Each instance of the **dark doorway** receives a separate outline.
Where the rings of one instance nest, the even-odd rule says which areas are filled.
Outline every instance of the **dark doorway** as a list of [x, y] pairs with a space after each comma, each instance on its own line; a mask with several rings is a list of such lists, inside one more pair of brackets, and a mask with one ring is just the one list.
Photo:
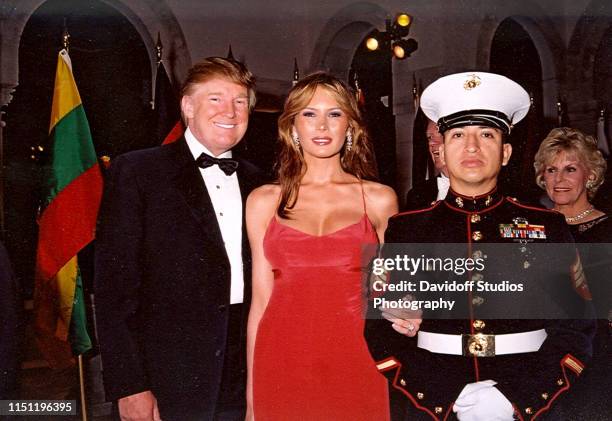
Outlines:
[[[604, 130], [603, 137], [606, 138], [609, 148], [612, 148], [612, 66], [609, 64], [612, 63], [612, 19], [609, 19], [609, 27], [604, 34], [599, 45], [595, 56], [594, 71], [594, 96], [598, 102], [598, 112], [603, 111], [603, 120]], [[597, 208], [608, 213], [612, 212], [612, 162], [608, 157], [608, 167], [605, 181], [598, 191], [594, 201]], [[600, 132], [596, 134], [600, 137]]]
[[499, 25], [492, 42], [490, 61], [490, 71], [506, 76], [523, 86], [533, 99], [533, 105], [527, 116], [512, 131], [510, 138], [513, 148], [513, 152], [508, 166], [503, 169], [500, 175], [500, 182], [506, 193], [512, 195], [529, 202], [538, 202], [538, 198], [542, 192], [536, 185], [533, 167], [533, 159], [541, 141], [553, 126], [553, 122], [546, 122], [543, 115], [542, 74], [540, 58], [534, 44], [529, 35], [522, 26], [509, 17]]
[[351, 66], [352, 70], [348, 80], [352, 82], [356, 73], [364, 98], [362, 110], [374, 148], [379, 172], [380, 182], [396, 188], [396, 143], [395, 120], [393, 113], [393, 93], [392, 72], [390, 52], [384, 49], [373, 51], [368, 50], [365, 45], [365, 40], [372, 35], [368, 34], [360, 43], [356, 51]]
[[26, 297], [32, 294], [37, 237], [36, 216], [39, 203], [42, 168], [48, 163], [46, 153], [33, 153], [31, 148], [40, 145], [46, 150], [57, 55], [61, 47], [64, 18], [70, 35], [70, 54], [74, 74], [91, 130], [97, 156], [107, 155], [111, 157], [130, 150], [151, 146], [150, 126], [151, 75], [149, 58], [140, 36], [126, 18], [104, 2], [93, 0], [48, 0], [32, 15], [22, 34], [19, 52], [19, 85], [14, 94], [14, 99], [6, 109], [5, 156], [7, 180], [5, 193], [7, 244], [18, 276], [21, 280]]

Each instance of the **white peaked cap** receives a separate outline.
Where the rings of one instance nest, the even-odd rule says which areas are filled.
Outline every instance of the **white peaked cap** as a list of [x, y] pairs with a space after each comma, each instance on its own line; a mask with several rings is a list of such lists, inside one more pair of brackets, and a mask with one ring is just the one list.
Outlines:
[[421, 98], [420, 105], [425, 115], [433, 121], [437, 122], [441, 133], [451, 128], [472, 125], [481, 125], [495, 127], [509, 134], [514, 125], [524, 118], [528, 112], [531, 104], [529, 95], [519, 84], [504, 76], [485, 72], [463, 72], [442, 77], [431, 84], [423, 91]]

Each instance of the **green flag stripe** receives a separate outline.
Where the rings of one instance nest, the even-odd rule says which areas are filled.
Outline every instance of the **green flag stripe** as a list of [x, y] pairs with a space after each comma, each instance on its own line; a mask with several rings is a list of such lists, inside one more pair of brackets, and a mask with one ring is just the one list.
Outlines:
[[54, 127], [51, 134], [53, 160], [48, 175], [45, 179], [47, 183], [47, 197], [46, 204], [52, 201], [56, 195], [81, 174], [98, 162], [97, 161], [89, 127], [83, 107], [80, 104], [63, 117]]
[[69, 342], [70, 342], [73, 354], [78, 356], [92, 348], [92, 343], [87, 331], [86, 307], [85, 304], [84, 295], [80, 270], [77, 268], [77, 274], [73, 306], [70, 324]]

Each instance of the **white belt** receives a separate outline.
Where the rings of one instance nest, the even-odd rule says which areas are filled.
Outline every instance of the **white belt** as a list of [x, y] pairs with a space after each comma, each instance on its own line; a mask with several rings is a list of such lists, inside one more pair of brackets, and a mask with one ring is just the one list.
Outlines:
[[418, 347], [434, 353], [469, 356], [486, 357], [501, 355], [534, 352], [538, 351], [548, 335], [544, 329], [539, 330], [509, 334], [491, 335], [479, 333], [475, 334], [444, 334], [421, 331], [418, 332]]

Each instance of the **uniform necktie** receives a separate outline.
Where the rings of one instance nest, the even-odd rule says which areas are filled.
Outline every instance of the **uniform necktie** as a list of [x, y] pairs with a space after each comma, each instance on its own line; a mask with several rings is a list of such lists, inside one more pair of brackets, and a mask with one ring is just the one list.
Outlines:
[[218, 165], [221, 170], [228, 176], [232, 175], [237, 169], [239, 164], [236, 160], [228, 158], [216, 158], [209, 155], [203, 152], [196, 160], [197, 165], [202, 168], [206, 168], [210, 167], [214, 165]]

